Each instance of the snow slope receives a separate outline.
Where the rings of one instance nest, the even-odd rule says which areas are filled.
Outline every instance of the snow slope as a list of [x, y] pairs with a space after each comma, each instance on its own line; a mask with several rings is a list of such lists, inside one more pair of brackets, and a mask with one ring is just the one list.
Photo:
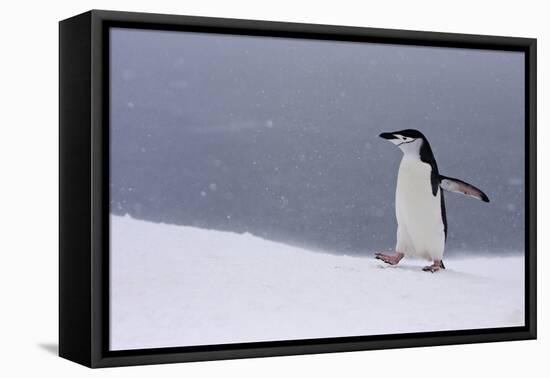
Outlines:
[[329, 337], [495, 327], [520, 326], [524, 323], [523, 257], [501, 257], [446, 259], [447, 270], [434, 274], [421, 272], [424, 261], [406, 259], [397, 267], [385, 266], [370, 256], [356, 257], [319, 253], [262, 239], [251, 235], [145, 222], [126, 217], [111, 216], [111, 350]]

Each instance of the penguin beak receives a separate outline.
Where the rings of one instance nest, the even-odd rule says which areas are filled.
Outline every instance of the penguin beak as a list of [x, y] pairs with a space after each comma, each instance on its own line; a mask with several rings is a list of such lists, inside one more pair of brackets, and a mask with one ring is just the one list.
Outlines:
[[395, 135], [392, 133], [384, 132], [386, 133], [382, 133], [378, 136], [384, 139], [389, 140], [396, 139]]

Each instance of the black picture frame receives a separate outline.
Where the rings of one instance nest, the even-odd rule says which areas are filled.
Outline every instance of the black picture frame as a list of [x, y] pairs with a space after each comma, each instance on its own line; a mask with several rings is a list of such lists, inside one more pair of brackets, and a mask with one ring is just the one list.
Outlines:
[[[60, 163], [59, 287], [59, 356], [90, 367], [100, 367], [319, 353], [535, 339], [536, 333], [536, 39], [320, 25], [137, 13], [94, 10], [62, 21], [59, 25], [59, 90]], [[526, 178], [525, 203], [525, 316], [526, 324], [522, 327], [331, 338], [325, 339], [280, 341], [119, 351], [108, 351], [109, 329], [109, 226], [109, 189], [108, 185], [109, 169], [109, 69], [109, 48], [108, 29], [115, 26], [157, 30], [197, 31], [245, 35], [387, 43], [413, 45], [476, 48], [525, 52], [525, 174]]]

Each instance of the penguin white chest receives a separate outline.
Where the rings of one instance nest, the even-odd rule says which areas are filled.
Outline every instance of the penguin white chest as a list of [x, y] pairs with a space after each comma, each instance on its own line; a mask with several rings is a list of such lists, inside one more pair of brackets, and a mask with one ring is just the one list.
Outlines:
[[445, 236], [441, 205], [441, 191], [438, 187], [436, 195], [433, 194], [431, 182], [431, 166], [414, 157], [404, 156], [400, 164], [396, 190], [396, 214], [398, 226], [396, 251], [432, 260], [441, 260], [443, 253], [445, 241]]

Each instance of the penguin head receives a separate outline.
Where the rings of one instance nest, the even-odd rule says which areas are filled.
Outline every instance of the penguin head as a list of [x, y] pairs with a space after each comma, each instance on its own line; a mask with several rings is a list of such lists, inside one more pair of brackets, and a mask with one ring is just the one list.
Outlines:
[[413, 129], [405, 129], [405, 130], [390, 132], [380, 133], [380, 137], [389, 141], [398, 147], [402, 150], [404, 154], [420, 154], [420, 150], [423, 144], [427, 142], [426, 138], [420, 131]]

